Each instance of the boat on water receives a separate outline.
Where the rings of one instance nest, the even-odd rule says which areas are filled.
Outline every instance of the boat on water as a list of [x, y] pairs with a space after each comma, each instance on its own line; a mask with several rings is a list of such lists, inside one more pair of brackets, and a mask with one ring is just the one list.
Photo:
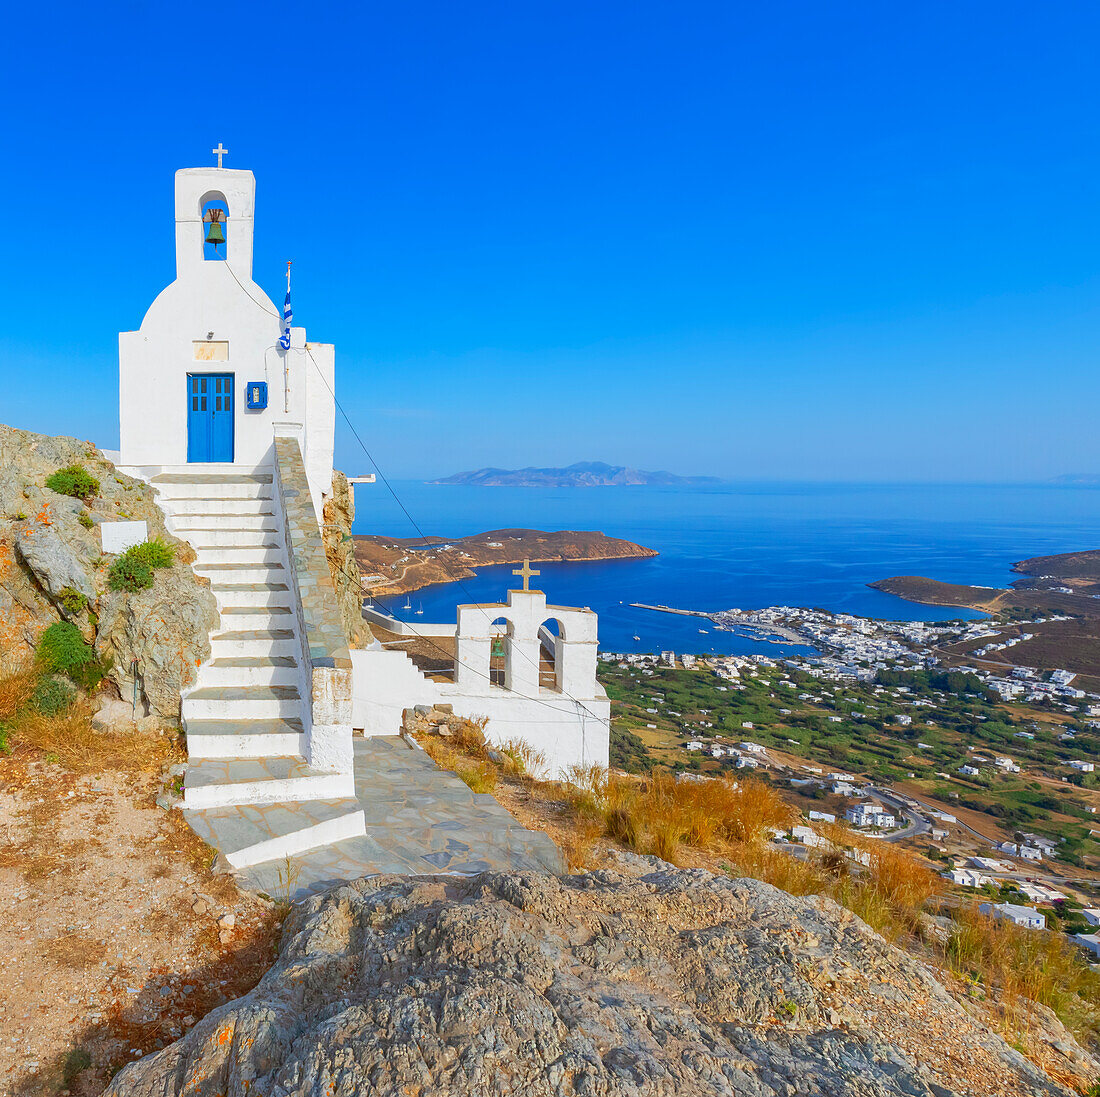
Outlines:
[[707, 629], [699, 628], [698, 631], [701, 634], [707, 634], [708, 630]]
[[420, 603], [415, 611], [416, 615], [423, 615], [424, 611], [422, 603]]
[[407, 598], [407, 600], [403, 608], [403, 609], [407, 611], [412, 609], [411, 598]]
[[640, 640], [640, 636], [636, 635], [634, 635], [633, 638], [635, 641], [639, 641]]

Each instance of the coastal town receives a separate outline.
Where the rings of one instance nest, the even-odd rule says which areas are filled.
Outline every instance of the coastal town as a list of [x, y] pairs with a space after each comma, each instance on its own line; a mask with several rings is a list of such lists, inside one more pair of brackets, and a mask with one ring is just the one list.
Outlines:
[[744, 772], [772, 783], [800, 808], [803, 822], [774, 834], [774, 844], [796, 858], [822, 847], [844, 850], [850, 838], [901, 844], [932, 864], [950, 893], [979, 895], [984, 913], [1024, 926], [1057, 928], [1100, 958], [1100, 806], [1100, 785], [1095, 770], [1100, 752], [1100, 694], [1080, 688], [1073, 671], [1012, 667], [1006, 674], [944, 658], [944, 646], [965, 643], [985, 655], [1010, 642], [996, 620], [940, 622], [884, 621], [786, 606], [693, 614], [772, 647], [772, 654], [702, 655], [689, 652], [631, 653], [601, 652], [601, 677], [613, 701], [613, 764], [670, 766], [684, 781]]

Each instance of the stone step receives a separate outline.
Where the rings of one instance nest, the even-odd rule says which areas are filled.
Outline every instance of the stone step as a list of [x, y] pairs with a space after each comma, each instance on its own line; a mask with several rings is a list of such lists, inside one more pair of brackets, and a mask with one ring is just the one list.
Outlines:
[[161, 473], [151, 478], [150, 482], [157, 485], [167, 485], [201, 483], [207, 484], [244, 483], [272, 484], [273, 480], [272, 472], [262, 472], [244, 473], [238, 472], [226, 473], [196, 472], [193, 476], [186, 473]]
[[320, 771], [309, 767], [302, 757], [295, 756], [273, 756], [253, 759], [201, 759], [189, 765], [184, 781], [184, 808], [204, 808], [246, 804], [272, 804], [292, 801], [350, 799], [354, 794], [352, 775]]
[[259, 657], [238, 657], [216, 658], [202, 665], [198, 673], [198, 687], [207, 687], [298, 686], [299, 672], [296, 660], [290, 656], [263, 656]]
[[226, 528], [222, 529], [177, 529], [173, 531], [183, 539], [188, 541], [198, 554], [200, 548], [240, 548], [249, 547], [256, 548], [279, 544], [280, 539], [277, 530], [260, 528], [252, 529]]
[[210, 638], [213, 659], [234, 658], [297, 656], [301, 649], [294, 631], [289, 628], [260, 628], [260, 629], [226, 630], [214, 633]]
[[180, 500], [237, 500], [272, 499], [273, 486], [270, 481], [266, 483], [244, 478], [226, 480], [214, 483], [170, 481], [166, 483], [155, 478], [152, 482], [157, 490], [157, 502], [170, 507]]
[[289, 589], [284, 583], [254, 584], [215, 583], [210, 587], [219, 605], [219, 609], [290, 607], [292, 599]]
[[260, 515], [274, 517], [273, 500], [269, 498], [235, 499], [214, 499], [203, 497], [181, 499], [159, 500], [164, 510], [173, 517], [185, 515], [198, 516], [251, 516]]
[[305, 749], [304, 727], [299, 719], [280, 720], [186, 720], [185, 725], [188, 755], [190, 759], [212, 758], [260, 758], [272, 756], [304, 755]]
[[218, 533], [243, 532], [266, 532], [282, 536], [277, 519], [274, 515], [254, 514], [180, 514], [171, 519], [173, 530], [188, 539], [199, 533], [208, 532]]
[[183, 699], [181, 708], [184, 719], [188, 721], [209, 719], [218, 720], [255, 720], [300, 717], [302, 705], [298, 690], [295, 686], [209, 686], [192, 689]]
[[206, 841], [214, 840], [230, 865], [238, 869], [275, 861], [365, 834], [364, 814], [355, 799], [334, 799], [257, 805], [244, 808], [233, 806], [210, 808], [204, 811], [186, 810], [185, 817], [190, 826]]
[[236, 584], [253, 584], [286, 583], [286, 573], [282, 564], [275, 563], [260, 565], [233, 563], [203, 563], [197, 562], [191, 566], [195, 572], [210, 579], [212, 585], [221, 583]]
[[285, 606], [230, 606], [220, 609], [220, 623], [221, 631], [237, 632], [242, 631], [257, 631], [275, 629], [293, 629], [295, 625], [295, 616], [291, 607]]
[[273, 564], [279, 564], [282, 559], [282, 550], [277, 544], [269, 542], [258, 546], [212, 546], [192, 543], [197, 558], [195, 568], [200, 569], [212, 564], [232, 564], [254, 566]]

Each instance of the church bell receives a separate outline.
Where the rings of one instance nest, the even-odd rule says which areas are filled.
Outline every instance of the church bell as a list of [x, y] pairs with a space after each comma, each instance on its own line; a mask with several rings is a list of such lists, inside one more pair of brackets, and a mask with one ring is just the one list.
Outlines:
[[494, 638], [491, 648], [491, 657], [503, 657], [505, 653], [504, 648], [503, 638], [499, 636]]
[[208, 222], [208, 226], [205, 238], [205, 243], [213, 245], [216, 249], [217, 245], [225, 243], [225, 238], [221, 223], [224, 211], [216, 209], [212, 209], [207, 212], [206, 218]]

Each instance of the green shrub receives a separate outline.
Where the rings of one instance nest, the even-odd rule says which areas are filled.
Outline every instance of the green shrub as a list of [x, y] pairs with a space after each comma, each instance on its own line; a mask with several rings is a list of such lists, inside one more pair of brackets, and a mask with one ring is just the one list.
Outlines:
[[71, 465], [54, 472], [46, 481], [46, 487], [57, 493], [85, 500], [96, 495], [99, 491], [100, 486], [99, 481], [79, 465]]
[[108, 585], [111, 590], [134, 592], [153, 586], [153, 576], [152, 569], [128, 550], [117, 558], [111, 566], [108, 573]]
[[58, 596], [58, 600], [63, 608], [70, 614], [78, 614], [87, 608], [88, 601], [85, 595], [71, 586], [63, 587]]
[[139, 544], [132, 546], [119, 556], [111, 566], [108, 575], [108, 584], [112, 590], [123, 590], [132, 592], [151, 587], [153, 583], [153, 569], [173, 566], [175, 558], [175, 548], [158, 537]]
[[78, 520], [83, 527], [88, 530], [93, 529], [95, 524], [91, 516], [86, 513], [81, 513]]
[[96, 688], [109, 671], [111, 664], [111, 659], [102, 660], [98, 657], [93, 647], [85, 641], [79, 629], [70, 622], [60, 621], [51, 625], [43, 632], [38, 649], [39, 664], [45, 672], [66, 674], [82, 687], [90, 691]]
[[60, 715], [69, 709], [75, 697], [75, 691], [62, 679], [52, 676], [45, 676], [39, 682], [31, 698], [31, 704], [36, 710], [44, 715], [51, 716]]
[[131, 548], [126, 551], [151, 569], [170, 567], [175, 563], [175, 547], [158, 538], [154, 538]]

